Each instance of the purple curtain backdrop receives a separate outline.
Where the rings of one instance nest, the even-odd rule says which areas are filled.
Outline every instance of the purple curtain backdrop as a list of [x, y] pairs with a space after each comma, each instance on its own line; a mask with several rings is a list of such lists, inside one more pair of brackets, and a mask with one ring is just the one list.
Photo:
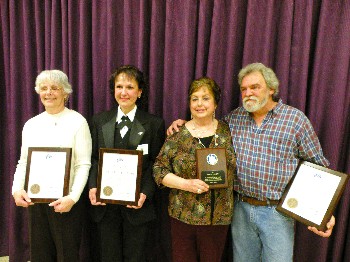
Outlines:
[[[175, 118], [188, 118], [187, 89], [192, 80], [204, 75], [214, 78], [222, 88], [223, 95], [217, 110], [217, 117], [222, 116], [240, 104], [240, 98], [237, 77], [239, 69], [249, 63], [259, 61], [273, 68], [281, 82], [281, 97], [284, 102], [300, 109], [309, 117], [318, 135], [326, 157], [330, 160], [333, 169], [350, 174], [350, 1], [268, 0], [200, 0], [155, 0], [151, 1], [63, 0], [0, 0], [0, 105], [0, 151], [0, 255], [10, 255], [10, 261], [20, 262], [29, 260], [27, 220], [27, 210], [15, 206], [11, 193], [12, 180], [20, 151], [22, 127], [27, 120], [44, 110], [34, 90], [35, 77], [41, 70], [58, 68], [66, 72], [72, 84], [74, 92], [69, 102], [69, 107], [80, 112], [89, 120], [93, 114], [111, 108], [114, 102], [108, 91], [107, 79], [115, 68], [123, 64], [135, 64], [149, 76], [149, 111], [163, 117], [169, 125]], [[308, 231], [304, 225], [297, 223], [294, 261], [350, 261], [350, 227], [349, 223], [350, 189], [348, 185], [335, 213], [337, 223], [332, 236], [328, 239], [321, 238]], [[166, 213], [166, 191], [160, 191], [156, 199], [159, 216], [149, 243], [149, 258], [154, 261], [169, 261], [170, 250], [168, 224]], [[93, 227], [87, 216], [81, 252], [83, 261], [90, 261], [93, 256]], [[231, 261], [231, 251], [228, 247], [224, 260]], [[87, 202], [87, 194], [82, 197]]]

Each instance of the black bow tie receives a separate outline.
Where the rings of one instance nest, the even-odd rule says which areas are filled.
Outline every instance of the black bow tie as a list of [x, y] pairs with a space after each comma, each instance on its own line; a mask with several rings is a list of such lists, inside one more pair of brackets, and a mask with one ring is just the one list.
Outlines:
[[126, 127], [130, 128], [131, 122], [129, 118], [127, 117], [129, 116], [124, 116], [126, 115], [122, 116], [121, 121], [121, 122], [116, 125], [117, 128], [121, 130], [124, 126], [128, 126]]

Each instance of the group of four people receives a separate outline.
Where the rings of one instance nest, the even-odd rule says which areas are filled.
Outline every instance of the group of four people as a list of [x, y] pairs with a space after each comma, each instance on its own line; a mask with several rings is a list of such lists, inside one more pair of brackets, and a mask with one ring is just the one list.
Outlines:
[[[169, 135], [165, 141], [164, 120], [141, 110], [147, 97], [147, 85], [143, 73], [134, 66], [123, 66], [117, 69], [110, 79], [110, 89], [118, 105], [112, 110], [95, 115], [89, 127], [85, 119], [78, 113], [64, 107], [72, 90], [66, 75], [58, 70], [45, 70], [37, 76], [35, 89], [45, 108], [44, 112], [27, 121], [23, 129], [21, 154], [14, 177], [12, 192], [17, 206], [29, 207], [31, 254], [31, 261], [79, 261], [79, 249], [81, 237], [82, 205], [79, 199], [88, 180], [92, 219], [97, 223], [97, 240], [100, 261], [145, 261], [145, 246], [151, 222], [156, 216], [152, 200], [157, 186], [170, 188], [168, 212], [170, 217], [173, 261], [221, 261], [230, 223], [233, 240], [233, 261], [293, 261], [294, 221], [278, 213], [275, 208], [300, 159], [328, 166], [328, 162], [324, 157], [317, 137], [310, 122], [302, 112], [284, 104], [277, 98], [279, 85], [277, 77], [271, 69], [258, 62], [247, 66], [240, 71], [239, 77], [243, 106], [233, 111], [221, 120], [215, 119], [215, 110], [220, 100], [221, 92], [215, 81], [205, 76], [191, 83], [188, 94], [191, 120], [187, 122], [178, 120], [167, 130]], [[136, 206], [107, 204], [96, 201], [99, 148], [139, 149], [142, 144], [143, 152], [140, 196]], [[24, 188], [28, 151], [28, 147], [72, 147], [69, 194], [49, 204], [33, 204]], [[226, 148], [228, 188], [209, 189], [209, 185], [197, 178], [195, 151], [201, 148]], [[326, 238], [331, 234], [335, 221], [333, 216], [325, 233], [313, 228], [308, 229]], [[120, 123], [124, 121], [128, 123], [121, 128]], [[178, 131], [172, 134], [173, 128]]]

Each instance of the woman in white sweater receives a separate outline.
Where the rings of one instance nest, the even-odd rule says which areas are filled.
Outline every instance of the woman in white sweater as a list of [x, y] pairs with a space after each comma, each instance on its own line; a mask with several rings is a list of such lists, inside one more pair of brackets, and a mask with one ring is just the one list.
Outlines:
[[[46, 70], [37, 75], [35, 88], [45, 108], [44, 112], [28, 120], [23, 127], [21, 154], [14, 177], [12, 192], [17, 206], [29, 207], [29, 220], [31, 248], [31, 261], [78, 261], [81, 235], [81, 224], [82, 211], [80, 202], [78, 201], [87, 181], [91, 162], [91, 137], [88, 125], [84, 117], [75, 111], [64, 107], [72, 90], [67, 75], [58, 70]], [[33, 203], [24, 188], [28, 151], [28, 147], [63, 147], [72, 149], [69, 186], [69, 193], [49, 204]], [[46, 179], [50, 179], [49, 172]]]

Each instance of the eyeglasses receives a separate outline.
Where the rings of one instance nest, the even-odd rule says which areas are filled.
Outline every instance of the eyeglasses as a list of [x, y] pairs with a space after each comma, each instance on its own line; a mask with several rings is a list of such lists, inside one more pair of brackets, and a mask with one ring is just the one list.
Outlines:
[[58, 92], [58, 91], [62, 90], [62, 88], [57, 86], [53, 86], [49, 87], [45, 86], [41, 86], [39, 89], [40, 92], [45, 92], [49, 91], [50, 93], [50, 91], [54, 92]]

